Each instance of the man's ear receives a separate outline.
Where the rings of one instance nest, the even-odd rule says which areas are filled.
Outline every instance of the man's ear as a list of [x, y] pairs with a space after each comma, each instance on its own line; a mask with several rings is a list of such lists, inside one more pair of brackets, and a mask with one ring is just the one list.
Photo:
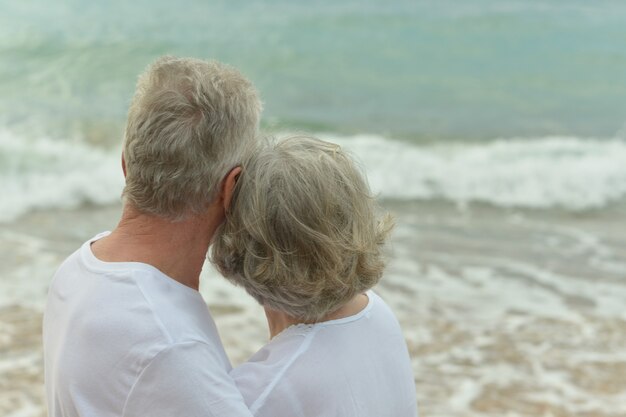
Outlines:
[[122, 151], [121, 158], [121, 163], [124, 176], [125, 178], [127, 173], [126, 169], [126, 166], [124, 154]]
[[228, 173], [223, 182], [221, 191], [222, 197], [222, 203], [224, 211], [228, 212], [232, 199], [237, 180], [243, 169], [239, 166], [234, 168]]

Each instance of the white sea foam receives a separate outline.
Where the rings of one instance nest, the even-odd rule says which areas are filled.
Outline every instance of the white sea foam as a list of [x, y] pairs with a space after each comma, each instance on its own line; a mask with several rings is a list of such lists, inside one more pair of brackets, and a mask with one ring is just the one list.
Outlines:
[[[427, 415], [492, 415], [523, 416], [533, 409], [545, 409], [544, 415], [626, 415], [626, 399], [619, 377], [624, 361], [623, 343], [623, 301], [626, 290], [622, 280], [613, 280], [589, 270], [586, 278], [577, 276], [577, 271], [558, 263], [559, 247], [549, 251], [551, 263], [522, 252], [496, 251], [503, 241], [486, 237], [477, 232], [483, 229], [478, 225], [453, 228], [443, 215], [433, 236], [425, 222], [415, 227], [407, 223], [399, 223], [395, 234], [394, 257], [377, 291], [392, 305], [403, 326], [407, 340], [415, 354], [413, 364], [417, 378], [418, 394]], [[585, 270], [586, 260], [600, 252], [609, 256], [615, 247], [599, 236], [595, 241], [588, 234], [577, 233], [557, 221], [553, 228], [517, 223], [508, 235], [520, 240], [525, 247], [531, 246], [538, 234], [559, 232], [574, 237], [581, 245], [575, 261], [581, 261], [580, 269]], [[438, 383], [446, 387], [445, 394], [438, 398], [433, 387]], [[473, 235], [473, 243], [462, 244], [465, 234]], [[442, 237], [448, 238], [448, 245], [442, 245]], [[588, 299], [588, 304], [570, 301]], [[425, 243], [429, 236], [439, 238]], [[498, 398], [507, 398], [502, 404]]]
[[11, 220], [31, 209], [55, 207], [73, 207], [86, 202], [97, 204], [105, 204], [119, 200], [123, 184], [123, 177], [121, 172], [119, 151], [107, 151], [79, 142], [55, 140], [49, 138], [27, 139], [6, 131], [0, 131], [0, 187], [2, 194], [0, 201], [0, 222]]
[[533, 139], [502, 139], [487, 143], [446, 143], [421, 146], [371, 135], [361, 135], [350, 137], [341, 137], [334, 135], [321, 135], [322, 137], [340, 144], [351, 151], [361, 160], [367, 171], [371, 187], [384, 198], [415, 199], [427, 199], [440, 198], [462, 203], [474, 201], [488, 202], [500, 206], [516, 206], [536, 208], [559, 207], [576, 210], [601, 207], [609, 203], [626, 197], [626, 142], [619, 139], [606, 140], [565, 137], [552, 137]]
[[[558, 207], [575, 210], [601, 207], [626, 197], [626, 142], [617, 139], [603, 140], [557, 137], [538, 139], [521, 139], [499, 140], [487, 143], [448, 143], [419, 145], [372, 135], [343, 136], [321, 133], [322, 138], [336, 142], [348, 149], [360, 160], [366, 170], [373, 190], [383, 198], [406, 199], [445, 199], [460, 203], [479, 201], [507, 207], [514, 206], [538, 208]], [[46, 138], [26, 139], [8, 131], [0, 131], [0, 184], [3, 194], [0, 204], [0, 221], [9, 221], [32, 209], [58, 207], [73, 207], [84, 203], [105, 204], [119, 201], [123, 183], [119, 160], [120, 150], [104, 150], [78, 141], [74, 142]]]

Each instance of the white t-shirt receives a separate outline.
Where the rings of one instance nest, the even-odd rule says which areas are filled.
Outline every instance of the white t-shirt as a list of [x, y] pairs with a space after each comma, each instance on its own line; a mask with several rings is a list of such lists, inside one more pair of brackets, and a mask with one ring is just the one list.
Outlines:
[[359, 313], [350, 317], [309, 325], [291, 326], [276, 336], [245, 363], [230, 372], [253, 414], [258, 417], [417, 417], [416, 391], [408, 351], [398, 323], [388, 306], [374, 292], [370, 291], [368, 305]]
[[132, 262], [109, 263], [98, 260], [91, 251], [90, 244], [106, 234], [101, 234], [86, 243], [63, 263], [55, 275], [50, 288], [44, 318], [44, 350], [46, 389], [49, 417], [161, 417], [252, 416], [229, 374], [231, 366], [220, 341], [215, 325], [201, 296], [198, 292], [168, 277], [150, 265]]

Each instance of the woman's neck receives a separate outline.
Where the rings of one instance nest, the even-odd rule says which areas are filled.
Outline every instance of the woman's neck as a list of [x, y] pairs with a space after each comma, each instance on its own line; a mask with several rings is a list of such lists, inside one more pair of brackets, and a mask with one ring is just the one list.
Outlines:
[[[308, 321], [291, 316], [283, 312], [264, 307], [270, 333], [270, 339], [273, 338], [289, 326], [300, 324], [310, 324], [315, 323], [312, 321]], [[333, 312], [328, 314], [321, 319], [316, 321], [315, 322], [322, 322], [344, 318], [352, 316], [363, 310], [368, 305], [368, 296], [365, 294], [359, 294], [341, 307]]]

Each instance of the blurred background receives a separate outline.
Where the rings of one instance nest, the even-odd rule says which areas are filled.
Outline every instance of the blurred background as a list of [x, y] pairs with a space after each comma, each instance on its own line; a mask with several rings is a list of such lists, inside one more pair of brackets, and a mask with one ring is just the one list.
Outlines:
[[[265, 104], [262, 128], [269, 133], [308, 132], [348, 148], [363, 166], [382, 206], [397, 217], [389, 268], [377, 291], [394, 309], [404, 330], [414, 367], [421, 416], [626, 416], [626, 157], [626, 1], [522, 0], [356, 0], [299, 2], [284, 0], [79, 1], [0, 1], [0, 351], [0, 414], [9, 417], [45, 416], [40, 326], [48, 283], [58, 264], [93, 234], [113, 228], [119, 215], [122, 184], [120, 155], [126, 112], [138, 74], [159, 55], [169, 54], [219, 60], [235, 66], [257, 86]], [[243, 293], [225, 282], [207, 265], [202, 287], [234, 365], [243, 361], [268, 339], [259, 308]]]

